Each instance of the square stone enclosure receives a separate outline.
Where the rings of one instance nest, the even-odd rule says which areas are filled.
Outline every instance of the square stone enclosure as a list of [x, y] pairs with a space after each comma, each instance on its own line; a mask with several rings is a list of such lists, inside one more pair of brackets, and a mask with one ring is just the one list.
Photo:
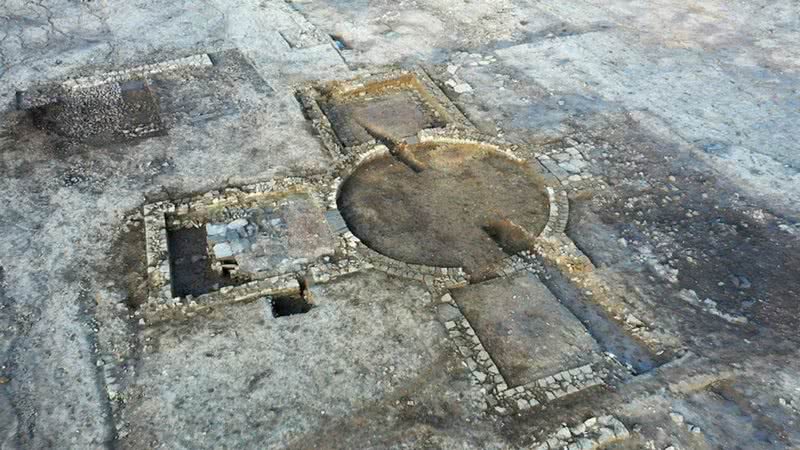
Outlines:
[[600, 354], [600, 347], [580, 322], [553, 295], [540, 281], [535, 274], [523, 273], [512, 277], [505, 277], [451, 291], [453, 297], [507, 382], [511, 387], [524, 385], [559, 372], [597, 361]]
[[336, 81], [312, 86], [300, 91], [298, 97], [304, 108], [306, 116], [313, 122], [326, 146], [336, 155], [350, 155], [355, 148], [374, 144], [373, 136], [365, 129], [364, 124], [392, 139], [400, 140], [415, 136], [421, 130], [451, 127], [473, 129], [472, 125], [421, 68], [407, 71], [394, 71], [348, 81]]
[[[177, 202], [161, 202], [144, 206], [150, 295], [147, 303], [152, 306], [192, 303], [202, 305], [224, 303], [269, 295], [290, 285], [290, 291], [297, 291], [296, 273], [320, 259], [334, 253], [336, 243], [320, 201], [299, 183], [283, 180], [211, 193]], [[249, 248], [240, 250], [236, 255], [226, 254], [224, 258], [215, 258], [214, 250], [219, 241], [209, 234], [212, 227], [236, 225], [244, 220], [252, 233], [247, 237]], [[230, 245], [234, 235], [229, 238], [225, 245]]]
[[72, 139], [98, 144], [122, 141], [166, 133], [162, 121], [160, 103], [150, 84], [151, 77], [162, 72], [210, 67], [212, 63], [207, 55], [202, 54], [90, 76], [65, 80], [59, 83], [36, 86], [17, 92], [17, 107], [30, 113], [35, 124], [46, 131]]
[[35, 100], [19, 98], [20, 105], [27, 103], [39, 103], [29, 109], [34, 123], [37, 127], [54, 134], [81, 141], [98, 144], [117, 142], [156, 135], [165, 133], [161, 119], [159, 102], [145, 79], [129, 79], [121, 82], [112, 82], [74, 89], [61, 89], [50, 97]]
[[236, 114], [271, 95], [273, 90], [261, 77], [248, 59], [238, 50], [232, 49], [209, 54], [198, 54], [176, 59], [51, 83], [31, 86], [17, 93], [17, 109], [28, 112], [35, 126], [52, 135], [97, 146], [112, 143], [121, 143], [166, 134], [168, 130], [180, 124], [197, 124]]

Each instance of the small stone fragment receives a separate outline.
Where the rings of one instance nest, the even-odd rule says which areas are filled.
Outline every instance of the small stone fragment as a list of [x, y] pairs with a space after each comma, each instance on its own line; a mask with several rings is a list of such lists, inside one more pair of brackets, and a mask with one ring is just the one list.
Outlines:
[[454, 91], [459, 94], [470, 92], [472, 91], [472, 87], [467, 83], [463, 82], [455, 85], [453, 88]]
[[245, 244], [240, 240], [234, 240], [229, 243], [229, 244], [231, 251], [232, 254], [238, 254], [242, 253], [245, 249]]
[[210, 236], [215, 236], [224, 235], [226, 231], [226, 226], [224, 225], [218, 224], [214, 224], [208, 223], [210, 224], [206, 224], [207, 235]]
[[214, 245], [213, 252], [216, 258], [225, 258], [233, 256], [233, 252], [230, 245], [227, 243], [219, 243]]
[[573, 427], [572, 427], [571, 431], [573, 435], [578, 435], [582, 434], [586, 431], [586, 427], [584, 423], [579, 423], [579, 424]]
[[235, 220], [227, 225], [228, 228], [232, 230], [237, 230], [245, 227], [248, 223], [247, 219], [241, 218]]

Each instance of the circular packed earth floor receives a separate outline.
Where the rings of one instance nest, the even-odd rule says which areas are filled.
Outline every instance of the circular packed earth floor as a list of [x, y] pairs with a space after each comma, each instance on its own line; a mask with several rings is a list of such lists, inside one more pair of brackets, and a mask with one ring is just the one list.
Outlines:
[[407, 146], [404, 151], [378, 156], [360, 165], [343, 183], [338, 198], [338, 206], [351, 231], [367, 246], [389, 257], [409, 263], [446, 267], [462, 267], [474, 277], [493, 263], [528, 246], [528, 238], [539, 234], [546, 224], [549, 212], [548, 198], [543, 177], [527, 165], [513, 160], [491, 147], [473, 144], [423, 143]]

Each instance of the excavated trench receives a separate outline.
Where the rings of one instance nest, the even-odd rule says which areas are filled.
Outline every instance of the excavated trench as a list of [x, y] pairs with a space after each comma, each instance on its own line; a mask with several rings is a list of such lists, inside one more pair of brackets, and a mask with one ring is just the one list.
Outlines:
[[351, 231], [366, 245], [384, 255], [409, 263], [445, 267], [462, 267], [475, 278], [491, 265], [515, 251], [520, 238], [513, 233], [537, 236], [547, 223], [549, 204], [543, 178], [526, 164], [514, 160], [488, 145], [427, 142], [426, 143], [390, 145], [392, 151], [362, 163], [343, 183], [338, 198], [338, 206]]

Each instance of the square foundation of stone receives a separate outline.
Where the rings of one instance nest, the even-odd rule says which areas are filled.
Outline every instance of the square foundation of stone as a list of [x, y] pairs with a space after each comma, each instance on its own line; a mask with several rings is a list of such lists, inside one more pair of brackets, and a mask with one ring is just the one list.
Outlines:
[[204, 123], [241, 113], [243, 109], [261, 102], [273, 92], [249, 60], [239, 50], [231, 49], [211, 54], [200, 54], [77, 78], [71, 78], [53, 83], [30, 85], [28, 89], [17, 92], [17, 109], [28, 112], [36, 127], [54, 135], [95, 145], [133, 141], [138, 139], [165, 135], [167, 130], [179, 125]]
[[413, 136], [422, 129], [435, 128], [440, 128], [446, 125], [438, 113], [424, 102], [418, 92], [410, 89], [397, 88], [393, 92], [385, 91], [376, 95], [360, 97], [340, 102], [332, 101], [321, 103], [321, 107], [330, 121], [336, 135], [345, 147], [351, 147], [370, 142], [373, 138], [362, 125], [365, 124], [393, 139], [400, 140]]
[[[182, 218], [179, 214], [167, 217], [168, 235], [187, 234], [189, 230], [201, 236], [193, 240], [195, 248], [187, 256], [194, 262], [193, 275], [202, 274], [201, 265], [212, 268], [219, 276], [202, 275], [217, 283], [215, 288], [234, 283], [226, 282], [226, 278], [250, 281], [289, 273], [301, 270], [303, 266], [324, 256], [333, 255], [335, 245], [332, 233], [325, 219], [325, 212], [306, 194], [280, 194], [248, 199], [242, 203], [233, 202], [207, 209], [204, 214], [191, 214]], [[182, 290], [176, 288], [177, 283], [184, 278], [178, 272], [172, 275], [174, 293], [179, 294]], [[172, 253], [175, 246], [169, 246], [173, 270], [177, 267], [176, 258], [185, 255]], [[170, 228], [170, 222], [180, 228]]]
[[22, 101], [23, 105], [27, 103], [36, 104], [29, 111], [36, 126], [49, 132], [65, 137], [98, 145], [129, 140], [163, 134], [164, 128], [161, 119], [158, 99], [146, 81], [133, 79], [120, 82], [111, 82], [75, 89], [62, 90], [51, 98], [46, 96]]
[[339, 151], [375, 142], [373, 134], [367, 131], [367, 127], [393, 140], [401, 140], [415, 136], [420, 130], [443, 128], [451, 126], [471, 128], [471, 124], [422, 70], [418, 69], [410, 71], [398, 71], [355, 80], [331, 82], [302, 92], [300, 96], [310, 119], [324, 118], [326, 120], [314, 120], [315, 125], [332, 129], [320, 131], [323, 136], [332, 134]]
[[162, 202], [145, 206], [145, 214], [150, 300], [152, 305], [167, 304], [191, 296], [199, 304], [216, 304], [232, 300], [256, 297], [262, 287], [266, 291], [274, 290], [274, 284], [283, 285], [312, 264], [334, 254], [337, 243], [320, 202], [307, 191], [289, 182], [289, 186], [273, 189], [272, 183], [216, 192], [175, 202]]
[[512, 387], [526, 384], [561, 371], [596, 361], [600, 350], [598, 344], [573, 314], [560, 303], [535, 275], [527, 273], [510, 278], [500, 278], [452, 291], [453, 297], [508, 384]]
[[324, 256], [332, 255], [334, 251], [333, 235], [325, 219], [325, 213], [319, 208], [305, 195], [289, 195], [241, 207], [236, 211], [235, 216], [216, 215], [209, 217], [205, 227], [212, 258], [223, 261], [230, 261], [235, 264], [237, 272], [250, 278], [259, 278], [274, 276], [299, 270], [306, 264]]

